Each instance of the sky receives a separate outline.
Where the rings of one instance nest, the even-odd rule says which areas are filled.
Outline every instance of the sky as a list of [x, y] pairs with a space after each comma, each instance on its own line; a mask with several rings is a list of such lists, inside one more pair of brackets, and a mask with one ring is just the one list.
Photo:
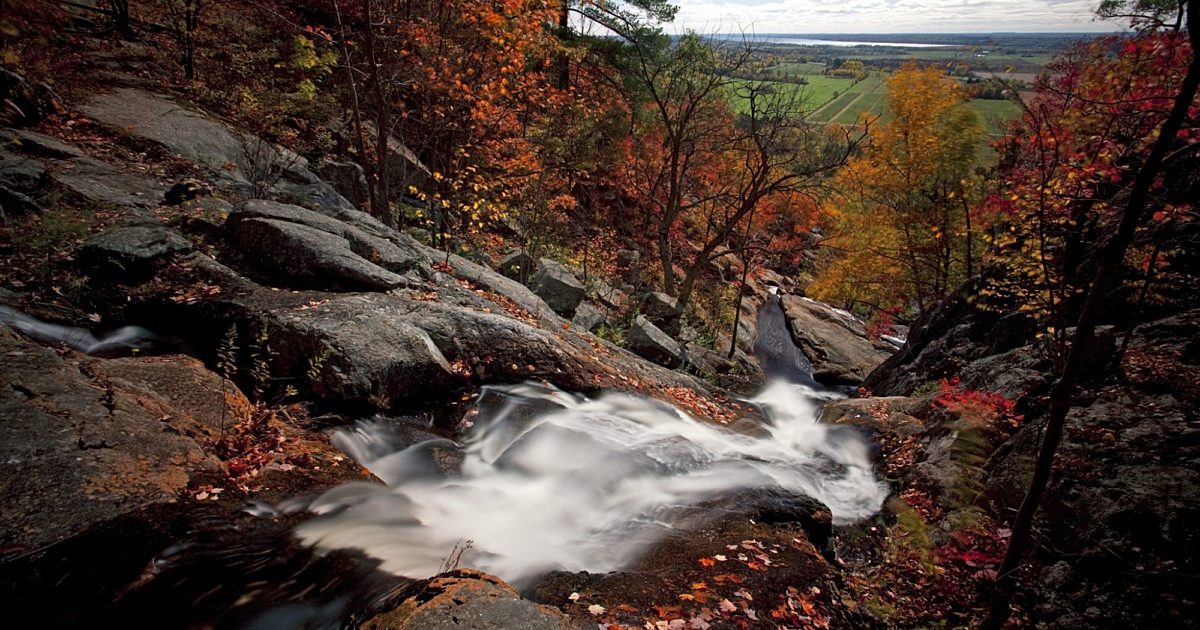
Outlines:
[[674, 24], [667, 29], [690, 29], [702, 32], [805, 33], [907, 33], [1004, 32], [1110, 32], [1119, 29], [1119, 24], [1092, 19], [1100, 0], [673, 0], [680, 9]]

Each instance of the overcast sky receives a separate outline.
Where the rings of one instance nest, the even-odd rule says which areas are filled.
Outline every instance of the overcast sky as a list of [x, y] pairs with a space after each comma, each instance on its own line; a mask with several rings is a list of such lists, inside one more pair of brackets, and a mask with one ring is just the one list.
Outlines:
[[757, 33], [941, 33], [964, 32], [1090, 32], [1117, 30], [1118, 24], [1093, 20], [1093, 12], [1100, 0], [720, 0], [673, 0], [680, 8], [675, 24], [667, 29], [692, 29], [704, 32], [727, 32], [745, 30]]

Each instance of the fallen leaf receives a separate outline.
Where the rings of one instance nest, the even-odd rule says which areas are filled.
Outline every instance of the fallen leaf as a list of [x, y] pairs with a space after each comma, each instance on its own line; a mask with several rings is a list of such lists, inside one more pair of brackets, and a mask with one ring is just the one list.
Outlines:
[[597, 604], [593, 604], [588, 607], [587, 611], [591, 614], [596, 616], [604, 614], [607, 611], [604, 607]]
[[737, 606], [727, 599], [722, 599], [719, 604], [719, 608], [722, 612], [727, 613], [737, 612]]

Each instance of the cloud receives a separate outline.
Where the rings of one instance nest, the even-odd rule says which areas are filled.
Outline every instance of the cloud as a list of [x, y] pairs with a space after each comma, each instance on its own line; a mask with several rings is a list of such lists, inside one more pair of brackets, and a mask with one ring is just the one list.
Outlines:
[[1119, 30], [1119, 24], [1094, 20], [1094, 11], [1100, 0], [846, 0], [839, 2], [824, 0], [675, 0], [681, 9], [672, 28], [714, 32], [749, 31], [757, 33], [881, 33], [1028, 32], [1090, 32]]

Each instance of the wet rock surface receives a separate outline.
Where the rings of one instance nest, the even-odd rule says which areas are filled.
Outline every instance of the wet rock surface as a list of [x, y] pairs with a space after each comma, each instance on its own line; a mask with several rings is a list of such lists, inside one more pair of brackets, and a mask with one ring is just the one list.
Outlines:
[[877, 367], [891, 355], [894, 348], [884, 342], [872, 341], [868, 338], [863, 324], [848, 313], [809, 299], [795, 296], [784, 296], [781, 301], [793, 339], [811, 362], [814, 370], [813, 376], [820, 382], [839, 385], [860, 383]]
[[[0, 368], [5, 386], [0, 392], [1, 467], [5, 469], [0, 489], [8, 507], [0, 518], [0, 544], [12, 552], [34, 550], [82, 532], [99, 522], [154, 504], [175, 502], [194, 477], [219, 473], [224, 466], [194, 438], [207, 437], [209, 426], [193, 414], [198, 408], [148, 383], [133, 384], [108, 375], [108, 362], [71, 354], [64, 356], [0, 328], [0, 354], [5, 358]], [[206, 388], [211, 397], [208, 403], [215, 410], [226, 403], [219, 389], [210, 389], [219, 380], [196, 363], [183, 360], [173, 380]], [[127, 365], [117, 364], [114, 377]], [[245, 405], [244, 398], [231, 404]]]
[[572, 630], [584, 627], [582, 619], [572, 620], [557, 609], [523, 599], [515, 589], [498, 578], [481, 572], [463, 569], [451, 572], [432, 579], [414, 596], [403, 601], [393, 610], [366, 620], [361, 627], [372, 630]]

